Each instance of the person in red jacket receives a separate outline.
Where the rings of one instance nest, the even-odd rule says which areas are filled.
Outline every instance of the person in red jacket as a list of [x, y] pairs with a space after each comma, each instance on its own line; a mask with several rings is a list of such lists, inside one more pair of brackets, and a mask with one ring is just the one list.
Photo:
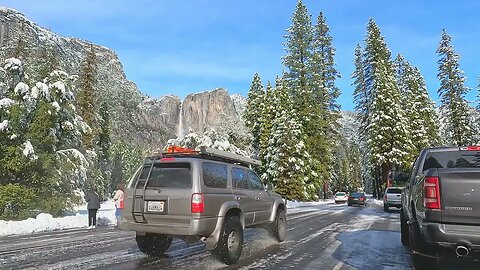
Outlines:
[[120, 223], [121, 211], [124, 207], [124, 198], [125, 184], [123, 183], [119, 183], [117, 186], [117, 190], [113, 198], [115, 202], [116, 210], [115, 214], [117, 221], [117, 227]]

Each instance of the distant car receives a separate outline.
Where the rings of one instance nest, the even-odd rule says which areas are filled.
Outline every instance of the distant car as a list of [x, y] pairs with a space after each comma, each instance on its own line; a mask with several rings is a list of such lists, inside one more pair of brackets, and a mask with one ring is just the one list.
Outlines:
[[401, 195], [403, 188], [399, 187], [388, 187], [385, 192], [384, 198], [383, 201], [384, 211], [387, 212], [389, 211], [389, 207], [393, 207], [400, 208], [402, 207], [401, 196]]
[[367, 201], [365, 194], [361, 192], [356, 192], [358, 193], [351, 193], [349, 197], [348, 198], [348, 206], [357, 205], [367, 206], [366, 205], [366, 199]]
[[345, 203], [348, 199], [348, 197], [346, 193], [344, 192], [338, 192], [334, 195], [334, 199], [335, 203]]

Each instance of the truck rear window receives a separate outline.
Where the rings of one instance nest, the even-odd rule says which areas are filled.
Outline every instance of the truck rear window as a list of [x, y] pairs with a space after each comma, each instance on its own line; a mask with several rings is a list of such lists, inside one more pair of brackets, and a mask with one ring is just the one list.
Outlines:
[[423, 172], [431, 168], [465, 168], [480, 167], [480, 152], [476, 151], [449, 151], [447, 152], [436, 152], [428, 153], [423, 166]]
[[386, 193], [391, 194], [400, 194], [402, 193], [402, 189], [396, 188], [389, 188]]
[[147, 188], [151, 187], [154, 188], [158, 187], [181, 188], [190, 188], [192, 185], [192, 178], [191, 171], [189, 163], [155, 163], [151, 171], [150, 176], [147, 182]]

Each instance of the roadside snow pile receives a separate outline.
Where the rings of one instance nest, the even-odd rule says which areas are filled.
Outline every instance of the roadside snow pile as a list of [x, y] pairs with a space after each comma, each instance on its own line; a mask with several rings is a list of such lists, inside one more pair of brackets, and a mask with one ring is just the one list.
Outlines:
[[[41, 232], [77, 228], [86, 228], [88, 225], [88, 212], [86, 204], [74, 208], [77, 212], [75, 216], [69, 216], [54, 218], [49, 214], [41, 213], [35, 218], [30, 218], [26, 220], [18, 221], [6, 221], [0, 220], [0, 236], [28, 234], [37, 232]], [[97, 213], [97, 226], [116, 225], [115, 210], [115, 205], [113, 201], [107, 201], [101, 204], [101, 207]]]
[[311, 206], [329, 204], [334, 203], [333, 199], [327, 199], [327, 200], [315, 202], [305, 202], [291, 201], [287, 201], [287, 209], [303, 207], [307, 207]]
[[372, 198], [373, 199], [366, 201], [369, 202], [375, 205], [382, 206], [383, 208], [383, 200], [374, 199]]

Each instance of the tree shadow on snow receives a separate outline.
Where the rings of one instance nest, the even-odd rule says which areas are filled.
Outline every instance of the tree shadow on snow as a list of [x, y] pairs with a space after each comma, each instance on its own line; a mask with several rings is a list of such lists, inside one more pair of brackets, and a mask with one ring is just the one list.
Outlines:
[[400, 244], [400, 232], [365, 230], [358, 230], [360, 231], [342, 232], [335, 238], [342, 243], [336, 250], [333, 255], [334, 258], [360, 270], [383, 269], [412, 269], [410, 261], [410, 256], [408, 250]]

